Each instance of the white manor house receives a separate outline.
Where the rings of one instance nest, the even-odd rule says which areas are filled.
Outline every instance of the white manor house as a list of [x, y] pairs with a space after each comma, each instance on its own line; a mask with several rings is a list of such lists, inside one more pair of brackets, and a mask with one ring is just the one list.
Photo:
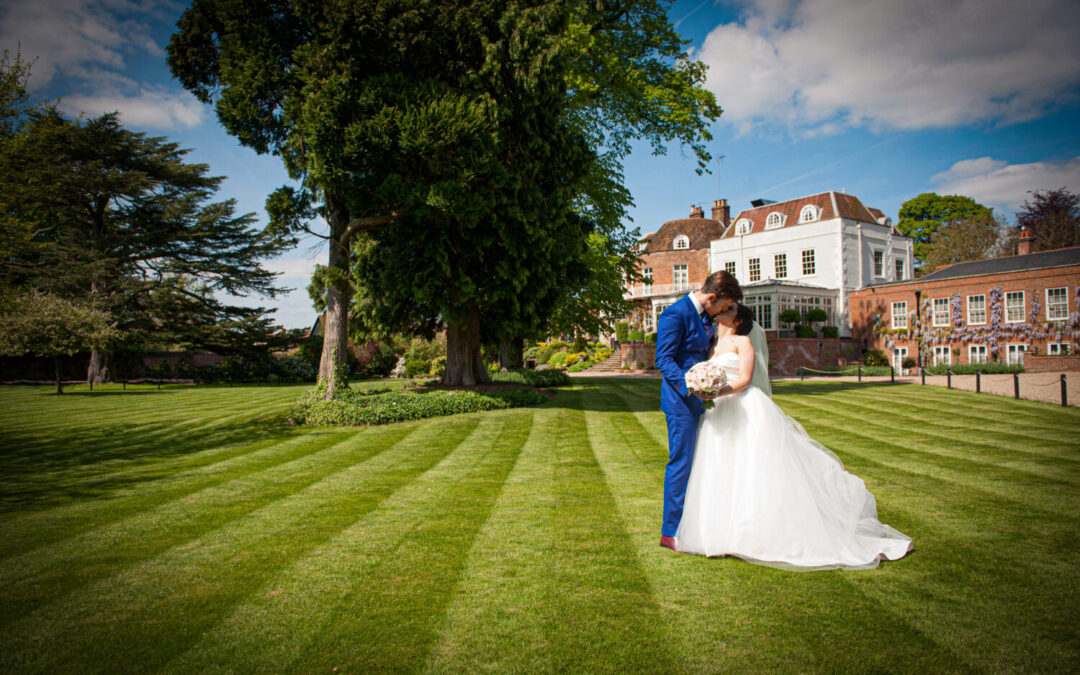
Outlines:
[[752, 307], [762, 328], [775, 335], [781, 328], [778, 316], [782, 310], [823, 308], [829, 317], [825, 324], [837, 326], [841, 337], [850, 337], [852, 329], [848, 294], [856, 289], [884, 282], [912, 279], [913, 269], [913, 240], [897, 232], [890, 219], [879, 210], [866, 207], [856, 196], [830, 191], [781, 202], [760, 199], [731, 219], [726, 199], [714, 202], [710, 219], [696, 206], [687, 218], [667, 222], [657, 231], [642, 238], [644, 284], [628, 286], [626, 296], [636, 302], [645, 331], [654, 331], [659, 313], [691, 289], [699, 287], [707, 274], [722, 269], [733, 273], [743, 286], [744, 303]]

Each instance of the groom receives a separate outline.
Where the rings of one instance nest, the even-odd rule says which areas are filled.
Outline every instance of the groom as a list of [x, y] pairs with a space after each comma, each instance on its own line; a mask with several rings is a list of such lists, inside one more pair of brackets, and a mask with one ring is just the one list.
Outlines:
[[674, 537], [682, 516], [685, 494], [695, 451], [698, 421], [703, 412], [702, 398], [689, 394], [685, 381], [685, 374], [694, 364], [705, 360], [714, 334], [711, 317], [728, 309], [743, 297], [741, 288], [733, 275], [724, 270], [709, 275], [699, 290], [693, 291], [666, 309], [659, 318], [656, 347], [655, 363], [663, 376], [661, 391], [661, 407], [666, 416], [669, 441], [669, 461], [666, 468], [661, 546], [675, 550]]

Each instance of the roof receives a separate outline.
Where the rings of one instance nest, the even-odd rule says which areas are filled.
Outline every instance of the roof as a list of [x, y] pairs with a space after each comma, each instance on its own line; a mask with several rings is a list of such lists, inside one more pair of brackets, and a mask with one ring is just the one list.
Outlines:
[[[877, 209], [869, 209], [854, 195], [829, 191], [782, 202], [770, 203], [761, 206], [740, 211], [723, 234], [723, 238], [735, 237], [735, 223], [742, 219], [751, 221], [751, 230], [746, 234], [752, 234], [765, 231], [766, 220], [771, 213], [778, 212], [781, 216], [781, 227], [789, 227], [799, 225], [799, 216], [804, 207], [810, 205], [815, 206], [818, 211], [818, 218], [814, 222], [831, 219], [839, 217], [871, 224], [885, 225], [885, 214]], [[893, 235], [902, 236], [897, 230], [893, 228]]]
[[769, 278], [754, 283], [741, 284], [741, 289], [750, 289], [759, 287], [774, 286], [780, 286], [794, 288], [810, 289], [829, 290], [835, 290], [823, 286], [811, 284], [799, 281], [786, 279], [775, 279]]
[[969, 261], [957, 263], [941, 268], [917, 279], [878, 284], [874, 286], [880, 286], [923, 282], [986, 275], [1035, 270], [1076, 265], [1080, 266], [1080, 246], [1021, 255], [1017, 255], [985, 260]]
[[709, 249], [711, 241], [721, 237], [724, 229], [723, 224], [716, 220], [700, 217], [692, 217], [668, 221], [655, 233], [642, 238], [649, 241], [646, 251], [651, 252], [674, 250], [673, 242], [675, 237], [679, 235], [686, 235], [689, 240], [689, 249]]

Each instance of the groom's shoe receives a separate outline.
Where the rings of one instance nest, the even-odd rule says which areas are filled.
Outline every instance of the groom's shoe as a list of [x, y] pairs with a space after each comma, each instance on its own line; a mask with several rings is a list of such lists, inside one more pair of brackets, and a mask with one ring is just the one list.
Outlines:
[[674, 537], [668, 536], [662, 536], [660, 542], [660, 547], [665, 547], [677, 552], [675, 541]]

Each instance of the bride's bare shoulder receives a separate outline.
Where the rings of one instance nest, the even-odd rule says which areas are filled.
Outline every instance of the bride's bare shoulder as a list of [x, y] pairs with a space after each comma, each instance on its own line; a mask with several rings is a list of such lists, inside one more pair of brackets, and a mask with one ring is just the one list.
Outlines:
[[744, 335], [736, 335], [734, 338], [734, 343], [737, 351], [741, 353], [744, 350], [748, 350], [753, 351], [753, 346], [749, 337]]

